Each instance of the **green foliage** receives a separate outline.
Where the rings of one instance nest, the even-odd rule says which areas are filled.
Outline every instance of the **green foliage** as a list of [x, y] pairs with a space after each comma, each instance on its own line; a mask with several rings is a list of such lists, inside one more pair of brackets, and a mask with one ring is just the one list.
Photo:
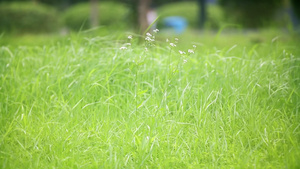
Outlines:
[[[177, 3], [172, 3], [164, 5], [158, 8], [158, 13], [160, 17], [159, 25], [162, 25], [162, 20], [164, 17], [173, 16], [181, 16], [187, 19], [189, 26], [195, 28], [198, 26], [199, 22], [199, 7], [197, 2], [175, 2]], [[209, 28], [220, 28], [222, 23], [224, 19], [223, 17], [223, 13], [222, 9], [218, 6], [214, 5], [208, 5], [207, 8], [207, 20], [205, 26]]]
[[300, 18], [300, 1], [298, 0], [291, 0], [291, 3], [295, 13], [296, 13], [297, 17]]
[[[49, 5], [56, 5], [64, 3], [72, 4], [82, 2], [87, 2], [90, 0], [35, 0], [37, 2]], [[0, 4], [2, 2], [28, 2], [32, 1], [30, 2], [35, 1], [33, 0], [0, 0]]]
[[[116, 26], [121, 27], [128, 26], [125, 24], [129, 24], [126, 21], [129, 10], [125, 5], [121, 3], [111, 2], [100, 2], [99, 7], [98, 5], [99, 11], [99, 23], [102, 27], [103, 25], [108, 26]], [[81, 27], [84, 29], [90, 28], [90, 3], [80, 3], [69, 8], [63, 15], [64, 21], [67, 26], [75, 30], [79, 30]]]
[[[36, 169], [45, 168], [142, 168], [226, 168], [284, 168], [295, 169], [300, 167], [300, 130], [299, 126], [300, 88], [299, 84], [300, 60], [299, 39], [293, 40], [291, 36], [268, 30], [267, 33], [243, 34], [221, 34], [217, 37], [205, 34], [192, 34], [187, 37], [180, 37], [176, 47], [170, 48], [169, 43], [156, 41], [145, 52], [145, 46], [135, 43], [138, 37], [134, 35], [131, 41], [123, 33], [118, 40], [114, 40], [115, 34], [107, 37], [81, 34], [71, 35], [58, 41], [35, 46], [9, 44], [0, 48], [0, 167], [7, 169], [24, 168]], [[180, 55], [178, 50], [184, 51], [188, 54]], [[159, 32], [155, 38], [163, 38]], [[257, 42], [253, 36], [257, 36], [261, 42]], [[191, 47], [195, 53], [187, 52]], [[126, 45], [127, 49], [119, 50]], [[48, 41], [54, 39], [44, 37]], [[198, 46], [192, 48], [192, 43]], [[172, 43], [173, 38], [168, 37]]]
[[266, 26], [270, 24], [273, 18], [275, 13], [282, 4], [282, 0], [242, 0], [244, 1], [238, 0], [220, 0], [220, 4], [224, 7], [228, 17], [230, 18], [231, 22], [234, 22], [241, 25], [245, 27], [255, 28], [257, 27]]
[[51, 7], [40, 4], [36, 4], [29, 2], [15, 2], [11, 3], [0, 3], [0, 30], [3, 31], [26, 32], [49, 32], [54, 31], [58, 29], [60, 25], [60, 23], [58, 19], [57, 12]]

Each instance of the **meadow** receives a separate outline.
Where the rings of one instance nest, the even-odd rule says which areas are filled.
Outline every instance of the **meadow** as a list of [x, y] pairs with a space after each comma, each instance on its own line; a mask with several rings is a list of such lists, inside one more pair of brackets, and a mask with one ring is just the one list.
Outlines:
[[300, 168], [300, 148], [300, 57], [299, 38], [291, 34], [267, 30], [260, 32], [232, 32], [216, 34], [204, 33], [193, 33], [180, 36], [151, 32], [143, 37], [132, 33], [124, 33], [101, 36], [89, 32], [68, 35], [65, 37], [29, 36], [17, 37], [1, 36], [0, 63], [0, 168], [7, 168], [290, 168]]

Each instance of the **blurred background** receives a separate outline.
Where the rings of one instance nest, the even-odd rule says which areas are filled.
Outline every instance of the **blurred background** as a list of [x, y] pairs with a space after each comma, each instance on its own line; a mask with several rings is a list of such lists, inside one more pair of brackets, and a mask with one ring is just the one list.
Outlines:
[[67, 34], [71, 32], [75, 32], [92, 29], [100, 29], [108, 31], [134, 31], [140, 33], [157, 28], [163, 32], [172, 32], [175, 34], [180, 34], [189, 30], [207, 30], [216, 31], [226, 28], [235, 28], [251, 30], [255, 30], [263, 28], [274, 28], [289, 31], [294, 31], [299, 29], [300, 8], [300, 0], [0, 0], [0, 32], [8, 34], [15, 33], [19, 34], [26, 33], [54, 33]]

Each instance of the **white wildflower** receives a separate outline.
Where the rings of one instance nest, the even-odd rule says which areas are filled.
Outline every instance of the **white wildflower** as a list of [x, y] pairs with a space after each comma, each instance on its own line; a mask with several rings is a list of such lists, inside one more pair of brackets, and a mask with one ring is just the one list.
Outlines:
[[187, 63], [187, 60], [185, 58], [183, 61], [183, 64]]
[[196, 45], [193, 45], [193, 48], [196, 48]]
[[177, 46], [173, 43], [170, 43], [170, 46], [175, 47]]
[[148, 48], [146, 46], [145, 49], [146, 53], [148, 50]]
[[148, 35], [145, 39], [145, 40], [150, 42], [155, 40], [150, 37]]
[[131, 40], [132, 39], [132, 35], [129, 35], [128, 38], [129, 39]]
[[124, 46], [123, 46], [119, 48], [121, 49], [119, 50], [126, 50], [128, 48]]
[[188, 53], [189, 53], [193, 54], [194, 52], [194, 50], [190, 49], [188, 49]]
[[169, 42], [169, 39], [167, 37], [166, 42]]
[[123, 45], [127, 46], [131, 46], [131, 43], [126, 43]]
[[160, 30], [156, 29], [152, 31], [155, 33], [160, 32], [158, 31]]
[[146, 36], [151, 37], [153, 36], [148, 32], [147, 31]]
[[179, 52], [182, 56], [182, 54], [187, 54], [183, 51], [179, 50]]

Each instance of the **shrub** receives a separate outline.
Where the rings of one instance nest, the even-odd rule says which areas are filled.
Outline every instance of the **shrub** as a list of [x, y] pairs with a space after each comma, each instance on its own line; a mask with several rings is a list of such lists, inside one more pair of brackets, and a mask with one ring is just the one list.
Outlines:
[[245, 1], [237, 0], [220, 0], [220, 4], [224, 7], [225, 11], [226, 11], [227, 17], [231, 19], [231, 21], [241, 25], [245, 27], [251, 28], [255, 28], [265, 26], [267, 26], [271, 24], [275, 14], [278, 9], [282, 4], [282, 0], [243, 0]]
[[[199, 7], [197, 3], [198, 2], [174, 2], [176, 3], [172, 3], [164, 5], [158, 8], [158, 13], [160, 16], [159, 25], [162, 25], [162, 20], [164, 17], [173, 16], [181, 16], [187, 19], [189, 26], [194, 28], [198, 27], [199, 21]], [[214, 5], [207, 5], [207, 19], [205, 25], [205, 27], [212, 28], [220, 28], [223, 21], [223, 13], [222, 9], [218, 6]]]
[[[113, 26], [124, 26], [129, 22], [126, 22], [127, 17], [129, 13], [129, 9], [124, 5], [122, 3], [110, 2], [100, 2], [98, 9], [99, 9], [99, 23], [100, 25]], [[63, 15], [64, 21], [66, 25], [70, 28], [75, 30], [79, 30], [81, 27], [84, 29], [90, 28], [90, 4], [88, 3], [80, 3], [69, 8]]]
[[60, 24], [55, 9], [45, 5], [40, 4], [36, 4], [29, 2], [14, 2], [10, 3], [0, 3], [0, 31], [28, 32], [49, 32], [54, 31], [58, 29]]

